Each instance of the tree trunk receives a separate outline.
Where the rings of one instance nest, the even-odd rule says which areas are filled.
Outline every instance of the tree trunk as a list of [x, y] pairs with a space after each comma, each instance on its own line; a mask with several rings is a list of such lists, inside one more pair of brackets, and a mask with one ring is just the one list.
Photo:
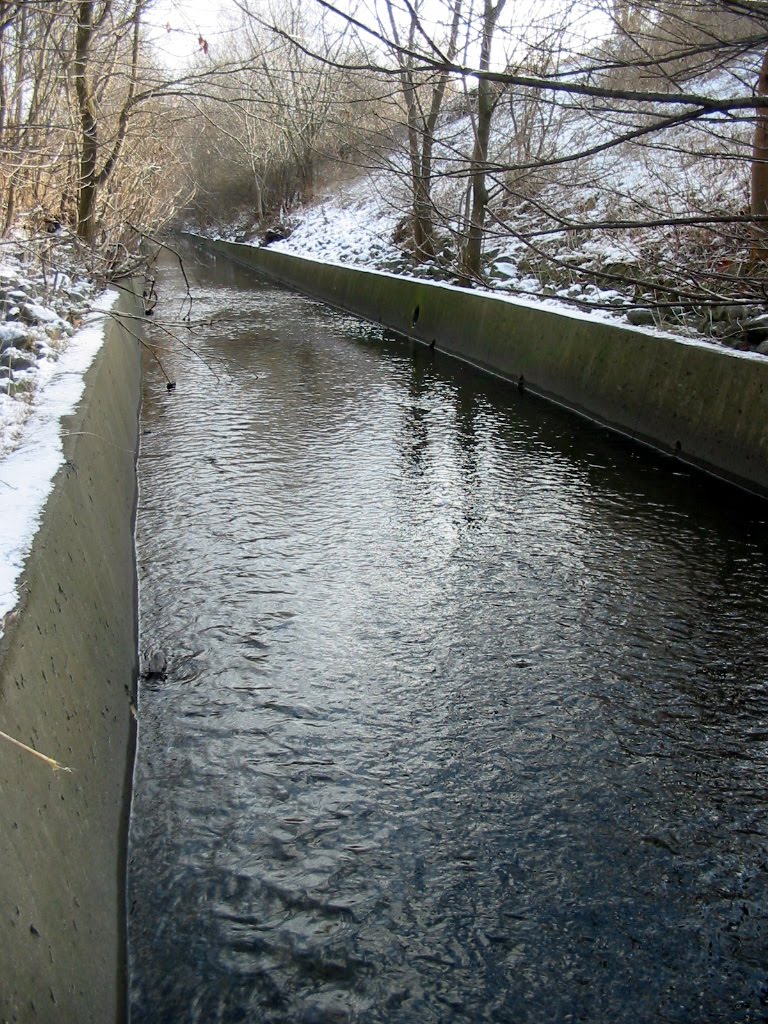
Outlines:
[[128, 91], [118, 118], [118, 128], [112, 148], [101, 169], [97, 171], [99, 151], [96, 105], [87, 74], [90, 50], [96, 31], [105, 20], [112, 5], [112, 0], [105, 1], [98, 19], [94, 19], [94, 0], [82, 0], [78, 3], [74, 69], [74, 78], [80, 124], [80, 157], [77, 214], [77, 235], [89, 244], [93, 244], [96, 231], [96, 203], [98, 188], [106, 183], [116, 167], [125, 139], [136, 92], [140, 40], [141, 18], [144, 0], [136, 0], [129, 21], [133, 28]]
[[[7, 179], [7, 184], [4, 221], [2, 231], [4, 237], [10, 233], [15, 219], [17, 190], [22, 174], [24, 156], [22, 150], [23, 84], [26, 53], [27, 11], [23, 7], [20, 11], [20, 21], [17, 30], [18, 34], [15, 76], [15, 100], [10, 111], [3, 109], [3, 122], [9, 118], [6, 146], [13, 154], [14, 165]], [[5, 22], [3, 28], [8, 27]]]
[[[406, 62], [401, 61], [400, 79], [407, 115], [407, 128], [411, 184], [412, 211], [411, 216], [415, 258], [420, 263], [434, 256], [434, 249], [430, 183], [422, 173], [421, 149], [428, 145], [427, 134], [420, 122], [416, 88], [413, 72]], [[412, 46], [413, 28], [410, 42]]]
[[490, 83], [483, 80], [478, 84], [476, 134], [472, 158], [470, 175], [471, 191], [471, 206], [467, 238], [464, 248], [462, 260], [462, 271], [467, 278], [477, 278], [481, 275], [482, 265], [482, 252], [488, 196], [485, 167], [487, 162], [490, 131], [493, 109], [493, 99]]
[[90, 245], [95, 237], [96, 165], [98, 150], [97, 124], [94, 112], [92, 96], [87, 78], [87, 69], [89, 49], [94, 30], [93, 17], [94, 0], [79, 0], [77, 11], [74, 70], [74, 79], [80, 126], [80, 146], [76, 234]]
[[[477, 105], [474, 144], [470, 170], [472, 200], [467, 238], [462, 255], [462, 276], [469, 280], [479, 278], [482, 270], [482, 251], [488, 202], [487, 179], [487, 165], [492, 118], [496, 102], [494, 86], [486, 79], [479, 79], [477, 91]], [[497, 0], [495, 8], [490, 0], [485, 0], [481, 49], [479, 70], [489, 71], [492, 43], [496, 25], [506, 0]]]
[[[436, 253], [435, 230], [435, 213], [432, 196], [433, 160], [436, 127], [448, 81], [448, 71], [441, 71], [432, 82], [429, 109], [425, 113], [420, 101], [419, 90], [411, 56], [398, 52], [401, 89], [405, 103], [410, 171], [411, 199], [411, 223], [414, 245], [414, 256], [419, 263], [435, 258]], [[463, 0], [453, 0], [451, 33], [447, 53], [448, 60], [454, 60]], [[420, 4], [410, 8], [411, 20], [406, 50], [411, 52], [415, 50], [420, 25]], [[392, 2], [388, 0], [387, 5], [393, 40], [399, 46], [399, 37]]]
[[434, 257], [434, 228], [432, 218], [431, 193], [431, 181], [423, 175], [420, 154], [420, 142], [422, 147], [431, 146], [425, 131], [420, 141], [418, 117], [418, 110], [412, 74], [408, 71], [403, 73], [403, 90], [408, 110], [408, 125], [409, 155], [411, 171], [412, 213], [412, 226], [416, 259], [419, 263]]
[[[768, 215], [768, 108], [758, 108], [756, 113], [751, 170], [751, 213], [753, 217], [764, 217]], [[754, 226], [755, 244], [753, 254], [756, 258], [764, 259], [768, 253], [768, 239], [767, 224], [757, 222]], [[757, 96], [768, 97], [768, 51], [765, 52], [757, 84]]]

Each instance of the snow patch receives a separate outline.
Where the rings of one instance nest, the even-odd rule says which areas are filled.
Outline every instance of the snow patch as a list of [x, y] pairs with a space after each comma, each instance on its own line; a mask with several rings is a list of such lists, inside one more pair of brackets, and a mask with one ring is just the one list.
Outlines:
[[[21, 573], [41, 521], [44, 508], [52, 489], [55, 474], [64, 463], [62, 418], [73, 413], [84, 392], [84, 376], [104, 342], [106, 317], [118, 298], [118, 291], [110, 289], [97, 297], [85, 325], [73, 335], [65, 351], [52, 366], [47, 379], [31, 398], [32, 410], [25, 422], [22, 438], [17, 448], [0, 461], [0, 519], [4, 526], [4, 541], [0, 554], [0, 622], [18, 604]], [[1, 396], [6, 401], [0, 408], [0, 416], [20, 417], [26, 414], [18, 401]]]

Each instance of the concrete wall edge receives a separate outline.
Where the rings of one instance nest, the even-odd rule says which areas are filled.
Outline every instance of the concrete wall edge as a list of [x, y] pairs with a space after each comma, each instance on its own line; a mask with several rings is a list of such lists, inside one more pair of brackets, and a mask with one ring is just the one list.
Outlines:
[[137, 624], [134, 538], [140, 373], [141, 293], [126, 289], [105, 322], [103, 344], [84, 376], [85, 389], [74, 413], [63, 418], [65, 465], [58, 471], [26, 563], [24, 595], [0, 645], [0, 728], [72, 769], [56, 772], [27, 753], [4, 744], [0, 750], [0, 860], [0, 957], [4, 975], [0, 990], [0, 1021], [117, 1024], [127, 1019], [125, 870], [130, 787], [136, 728], [132, 705], [135, 701]]
[[283, 253], [277, 250], [189, 235], [190, 239], [210, 253], [219, 254], [260, 275], [386, 327], [519, 386], [531, 393], [686, 465], [761, 497], [768, 497], [768, 359], [758, 354], [736, 352], [715, 344], [574, 313], [488, 293]]

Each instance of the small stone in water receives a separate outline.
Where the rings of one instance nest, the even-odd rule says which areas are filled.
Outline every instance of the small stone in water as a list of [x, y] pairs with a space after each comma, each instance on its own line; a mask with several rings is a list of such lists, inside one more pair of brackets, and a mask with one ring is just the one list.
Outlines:
[[143, 659], [142, 676], [149, 678], [152, 677], [164, 677], [167, 667], [167, 659], [164, 651], [152, 651], [146, 653]]

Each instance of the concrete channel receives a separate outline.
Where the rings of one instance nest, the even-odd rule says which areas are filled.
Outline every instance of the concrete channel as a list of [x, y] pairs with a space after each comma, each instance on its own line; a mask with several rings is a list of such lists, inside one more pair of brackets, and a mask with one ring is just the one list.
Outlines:
[[[64, 420], [65, 465], [59, 470], [25, 569], [21, 603], [9, 618], [0, 647], [0, 729], [72, 769], [58, 772], [3, 740], [0, 749], [0, 965], [0, 1022], [49, 1022], [59, 1024], [109, 1024], [126, 1018], [125, 925], [125, 855], [135, 728], [133, 712], [137, 652], [135, 572], [133, 527], [136, 502], [136, 456], [140, 394], [140, 347], [132, 332], [112, 317], [105, 324], [105, 341], [85, 377], [85, 392], [74, 415]], [[120, 300], [113, 312], [140, 313], [140, 305], [130, 293]]]
[[269, 278], [351, 312], [513, 382], [529, 392], [559, 404], [606, 427], [761, 496], [768, 496], [768, 358], [756, 354], [735, 352], [719, 346], [613, 322], [580, 313], [549, 309], [536, 304], [456, 287], [292, 256], [270, 248], [196, 239], [207, 251], [224, 256]]
[[[126, 1018], [125, 925], [125, 856], [135, 729], [133, 713], [137, 669], [136, 580], [133, 531], [136, 500], [135, 462], [140, 398], [140, 350], [133, 333], [112, 318], [102, 349], [87, 374], [85, 395], [66, 426], [66, 465], [59, 471], [26, 567], [22, 601], [0, 642], [0, 729], [71, 767], [71, 773], [55, 772], [23, 751], [3, 746], [0, 758], [0, 964], [0, 1023], [112, 1024]], [[290, 256], [268, 249], [197, 239], [206, 250], [507, 379], [527, 390], [760, 495], [768, 494], [768, 359], [453, 287]], [[138, 312], [132, 295], [122, 299], [123, 312]]]

